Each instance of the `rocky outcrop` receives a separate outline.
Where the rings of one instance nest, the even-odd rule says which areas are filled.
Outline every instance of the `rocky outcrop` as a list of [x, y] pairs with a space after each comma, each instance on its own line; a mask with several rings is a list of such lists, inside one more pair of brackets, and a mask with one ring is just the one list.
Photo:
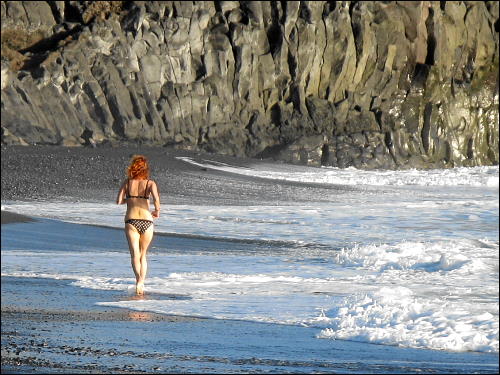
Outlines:
[[498, 2], [413, 1], [409, 2], [304, 1], [290, 2], [181, 2], [1, 1], [2, 63], [1, 70], [2, 144], [61, 144], [71, 146], [87, 144], [134, 142], [165, 145], [241, 156], [270, 157], [294, 163], [365, 168], [448, 167], [498, 164]]

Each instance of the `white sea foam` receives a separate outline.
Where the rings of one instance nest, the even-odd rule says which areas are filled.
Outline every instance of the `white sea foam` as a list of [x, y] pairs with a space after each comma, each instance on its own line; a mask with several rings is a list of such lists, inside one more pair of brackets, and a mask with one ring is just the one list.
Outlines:
[[274, 164], [258, 164], [247, 167], [235, 166], [208, 160], [198, 161], [188, 157], [178, 157], [178, 159], [197, 166], [243, 175], [269, 179], [311, 183], [343, 185], [363, 185], [382, 186], [386, 185], [401, 186], [463, 186], [499, 188], [499, 166], [483, 167], [474, 167], [468, 168], [464, 167], [441, 170], [418, 170], [414, 169], [397, 171], [387, 170], [379, 170], [375, 171], [361, 170], [352, 167], [344, 169], [330, 167], [314, 168], [288, 165], [278, 167]]
[[486, 240], [482, 241], [474, 240], [455, 240], [451, 241], [441, 241], [432, 243], [420, 242], [403, 242], [391, 245], [385, 244], [378, 245], [374, 244], [341, 249], [334, 257], [339, 264], [350, 267], [363, 267], [379, 271], [394, 269], [399, 270], [420, 270], [429, 272], [450, 271], [454, 270], [464, 273], [488, 271], [496, 266], [487, 261], [493, 259], [498, 252], [498, 244], [491, 243]]
[[366, 295], [346, 298], [340, 305], [328, 311], [319, 321], [326, 326], [318, 335], [319, 338], [342, 339], [419, 348], [430, 348], [439, 350], [497, 352], [499, 348], [499, 335], [498, 310], [490, 312], [485, 312], [474, 315], [460, 303], [447, 302], [440, 299], [426, 299], [416, 298], [410, 289], [403, 287], [385, 287], [376, 292]]

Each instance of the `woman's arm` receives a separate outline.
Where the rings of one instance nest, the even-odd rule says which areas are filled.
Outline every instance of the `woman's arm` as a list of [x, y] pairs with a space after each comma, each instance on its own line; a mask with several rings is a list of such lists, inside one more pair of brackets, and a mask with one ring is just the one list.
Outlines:
[[125, 180], [122, 185], [118, 193], [116, 201], [117, 204], [124, 204], [126, 203], [126, 199], [125, 197], [127, 180]]
[[156, 209], [152, 212], [152, 216], [155, 218], [159, 218], [161, 204], [160, 203], [160, 198], [157, 186], [155, 181], [152, 181], [151, 187], [151, 191], [155, 208]]

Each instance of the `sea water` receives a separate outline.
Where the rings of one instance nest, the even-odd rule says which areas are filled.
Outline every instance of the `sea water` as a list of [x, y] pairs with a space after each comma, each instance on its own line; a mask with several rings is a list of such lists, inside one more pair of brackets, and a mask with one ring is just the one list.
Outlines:
[[[285, 199], [263, 203], [242, 201], [235, 205], [205, 205], [168, 203], [163, 205], [161, 218], [155, 222], [155, 233], [168, 235], [162, 240], [157, 236], [148, 256], [150, 268], [146, 285], [146, 293], [174, 293], [185, 298], [104, 301], [101, 305], [172, 314], [306, 326], [319, 341], [341, 339], [407, 347], [459, 351], [498, 352], [499, 307], [498, 303], [499, 255], [498, 212], [499, 208], [498, 167], [482, 167], [424, 171], [363, 171], [355, 169], [319, 168], [263, 163], [243, 167], [202, 159], [182, 158], [186, 163], [223, 172], [223, 179], [244, 191], [253, 180], [234, 178], [240, 176], [263, 179], [277, 192], [287, 183], [295, 184], [303, 195], [300, 199]], [[83, 238], [77, 252], [74, 244], [66, 252], [63, 244], [50, 244], [41, 252], [23, 251], [23, 243], [20, 239], [11, 250], [2, 247], [2, 276], [68, 278], [76, 286], [95, 289], [133, 291], [134, 280], [130, 268], [128, 251], [117, 246], [100, 251], [87, 249]], [[83, 224], [97, 224], [119, 228], [123, 226], [124, 207], [105, 202], [73, 202], [62, 200], [47, 202], [2, 202], [2, 209], [29, 215]], [[177, 248], [168, 238], [181, 238], [197, 243], [188, 250]], [[308, 187], [314, 187], [317, 195], [308, 195]], [[58, 262], [50, 261], [56, 253]]]

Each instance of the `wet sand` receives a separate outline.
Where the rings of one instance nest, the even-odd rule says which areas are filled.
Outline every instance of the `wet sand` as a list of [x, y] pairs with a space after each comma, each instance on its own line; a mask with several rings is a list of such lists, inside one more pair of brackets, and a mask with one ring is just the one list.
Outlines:
[[19, 223], [24, 222], [30, 222], [35, 220], [27, 216], [15, 213], [2, 210], [1, 213], [1, 224]]
[[495, 356], [475, 353], [453, 353], [391, 347], [346, 341], [317, 340], [306, 327], [163, 315], [153, 313], [122, 310], [94, 305], [97, 301], [128, 298], [118, 291], [101, 291], [72, 287], [69, 280], [61, 280], [2, 277], [2, 373], [199, 373], [496, 373]]

